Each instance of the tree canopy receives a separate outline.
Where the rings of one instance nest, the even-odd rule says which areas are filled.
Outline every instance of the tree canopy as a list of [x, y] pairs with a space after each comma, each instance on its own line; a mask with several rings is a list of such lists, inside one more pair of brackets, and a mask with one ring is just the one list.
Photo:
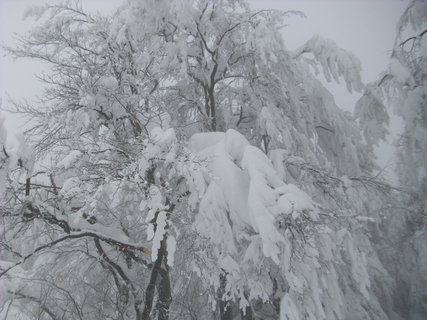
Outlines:
[[[425, 290], [404, 272], [417, 269], [423, 284], [426, 254], [421, 242], [425, 237], [425, 155], [425, 120], [422, 115], [425, 97], [423, 32], [426, 1], [414, 1], [402, 17], [389, 71], [375, 84], [364, 85], [360, 79], [361, 64], [354, 55], [338, 47], [333, 41], [316, 36], [294, 51], [288, 50], [279, 31], [289, 15], [302, 15], [298, 12], [254, 11], [243, 1], [206, 1], [130, 0], [109, 17], [87, 14], [77, 1], [29, 8], [26, 16], [38, 19], [41, 25], [19, 39], [17, 46], [6, 48], [12, 56], [46, 61], [50, 71], [39, 78], [47, 87], [38, 102], [14, 103], [14, 110], [30, 118], [28, 129], [13, 152], [5, 147], [6, 133], [0, 120], [0, 142], [3, 146], [0, 162], [0, 178], [4, 183], [0, 208], [2, 218], [0, 268], [4, 316], [34, 319], [280, 319], [420, 319], [425, 311]], [[372, 147], [387, 135], [388, 112], [384, 106], [395, 93], [403, 101], [400, 115], [406, 120], [400, 167], [401, 187], [395, 188], [373, 175], [376, 164]], [[352, 115], [337, 108], [332, 96], [315, 76], [321, 71], [327, 80], [344, 80], [348, 89], [365, 92]], [[404, 27], [411, 23], [417, 33], [412, 39], [402, 40]], [[402, 258], [394, 244], [406, 238], [401, 247], [415, 249]], [[396, 303], [404, 293], [415, 302]], [[408, 53], [403, 47], [412, 40], [412, 47]], [[413, 205], [402, 209], [402, 201]]]

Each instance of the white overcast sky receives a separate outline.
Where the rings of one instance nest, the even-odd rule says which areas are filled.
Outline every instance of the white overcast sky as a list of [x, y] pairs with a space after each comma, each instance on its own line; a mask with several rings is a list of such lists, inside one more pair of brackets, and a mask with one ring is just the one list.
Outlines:
[[[363, 69], [362, 78], [366, 83], [375, 80], [379, 74], [387, 68], [390, 51], [393, 45], [397, 21], [408, 3], [409, 0], [259, 0], [250, 0], [252, 8], [271, 8], [285, 10], [299, 10], [304, 12], [308, 18], [291, 17], [287, 22], [287, 27], [282, 29], [288, 49], [295, 49], [315, 34], [334, 40], [339, 46], [354, 53], [362, 62]], [[9, 98], [21, 100], [34, 98], [41, 89], [34, 75], [43, 70], [43, 65], [37, 64], [33, 61], [21, 60], [15, 61], [9, 57], [4, 57], [4, 52], [0, 47], [0, 96], [3, 101], [3, 108], [7, 107]], [[14, 44], [14, 33], [22, 34], [32, 28], [36, 24], [32, 19], [22, 20], [23, 13], [28, 6], [56, 2], [41, 0], [0, 0], [0, 44]], [[339, 85], [332, 83], [327, 85], [334, 95], [338, 105], [345, 110], [352, 111], [356, 100], [361, 95], [355, 94], [351, 95], [346, 90], [345, 85]], [[125, 1], [119, 0], [82, 0], [83, 6], [87, 10], [106, 14], [114, 12], [115, 8]], [[382, 166], [390, 164], [392, 149], [390, 145], [383, 145], [378, 152], [379, 161]], [[8, 116], [5, 123], [9, 133], [19, 131], [18, 122]], [[399, 127], [398, 121], [393, 120], [392, 126]]]

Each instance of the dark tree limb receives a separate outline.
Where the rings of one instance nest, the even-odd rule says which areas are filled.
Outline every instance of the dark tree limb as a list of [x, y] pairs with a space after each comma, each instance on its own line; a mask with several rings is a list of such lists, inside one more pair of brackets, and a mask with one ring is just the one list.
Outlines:
[[156, 285], [157, 279], [160, 272], [161, 267], [163, 259], [166, 253], [166, 235], [161, 242], [157, 257], [154, 264], [152, 268], [150, 279], [146, 291], [145, 296], [145, 300], [144, 311], [143, 309], [141, 320], [150, 320], [150, 315], [152, 308], [153, 304]]
[[221, 273], [220, 278], [220, 287], [218, 293], [220, 317], [221, 320], [231, 320], [233, 319], [232, 312], [232, 307], [230, 302], [228, 301], [224, 301], [223, 296], [225, 292], [225, 288], [227, 280], [226, 279], [226, 275]]
[[151, 250], [145, 247], [134, 245], [129, 244], [118, 241], [93, 232], [84, 232], [80, 233], [70, 234], [68, 235], [48, 243], [37, 248], [31, 253], [27, 255], [22, 257], [22, 259], [13, 265], [7, 268], [0, 273], [0, 278], [12, 269], [19, 265], [20, 265], [33, 256], [37, 253], [45, 249], [49, 248], [67, 240], [73, 239], [77, 239], [86, 237], [90, 237], [98, 239], [110, 244], [126, 249], [131, 249], [143, 252], [144, 253], [151, 253]]
[[253, 317], [252, 308], [249, 306], [245, 308], [245, 311], [241, 310], [240, 312], [241, 316], [241, 320], [251, 320], [255, 319]]
[[423, 30], [420, 34], [416, 36], [410, 37], [404, 41], [399, 44], [400, 47], [404, 46], [406, 43], [412, 40], [420, 39], [421, 38], [427, 33], [427, 29], [426, 29], [424, 30]]
[[157, 290], [158, 294], [158, 300], [156, 305], [156, 309], [158, 313], [158, 320], [169, 320], [169, 310], [172, 300], [171, 286], [169, 274], [169, 269], [165, 262], [163, 267], [160, 267], [159, 272], [160, 278], [158, 282]]

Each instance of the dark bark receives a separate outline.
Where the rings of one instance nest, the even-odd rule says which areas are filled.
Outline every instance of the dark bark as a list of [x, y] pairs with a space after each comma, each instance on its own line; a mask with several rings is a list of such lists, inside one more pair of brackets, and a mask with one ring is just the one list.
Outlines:
[[242, 309], [241, 311], [241, 320], [251, 320], [255, 319], [253, 317], [252, 309], [249, 305], [249, 307], [246, 307], [245, 312], [245, 314]]
[[210, 76], [209, 100], [210, 102], [210, 115], [212, 119], [211, 122], [211, 130], [216, 132], [217, 128], [216, 110], [215, 97], [215, 79], [218, 68], [218, 64], [216, 60], [217, 51], [216, 53], [212, 53], [212, 59], [214, 63], [214, 66]]
[[222, 274], [220, 276], [220, 288], [218, 294], [219, 305], [220, 313], [220, 319], [223, 320], [232, 320], [232, 306], [230, 302], [229, 301], [225, 301], [223, 300], [223, 296], [225, 291], [226, 281], [226, 275]]
[[25, 196], [29, 196], [30, 194], [30, 178], [28, 178], [26, 179], [25, 192]]
[[145, 297], [144, 309], [141, 316], [140, 320], [150, 320], [150, 316], [153, 304], [156, 284], [158, 276], [160, 272], [162, 262], [166, 252], [166, 237], [164, 237], [159, 248], [157, 258], [152, 268], [149, 283], [146, 290]]
[[220, 319], [223, 320], [232, 320], [232, 308], [231, 303], [220, 300], [219, 306], [220, 308]]
[[[130, 280], [124, 271], [120, 266], [110, 259], [102, 247], [101, 243], [99, 239], [95, 238], [94, 242], [98, 253], [101, 257], [107, 264], [109, 269], [113, 275], [118, 290], [125, 301], [126, 305], [129, 299], [129, 295], [128, 288], [131, 288], [133, 292], [135, 292], [135, 288]], [[117, 280], [117, 273], [124, 282], [125, 282], [127, 286], [122, 286]]]
[[116, 245], [120, 248], [129, 249], [140, 251], [144, 253], [149, 253], [149, 251], [146, 247], [133, 246], [126, 244], [120, 242], [91, 232], [83, 232], [81, 233], [73, 234], [69, 234], [63, 237], [43, 245], [35, 249], [34, 251], [27, 255], [22, 257], [20, 261], [0, 272], [0, 278], [7, 273], [12, 269], [19, 265], [20, 265], [37, 253], [45, 249], [50, 248], [58, 244], [70, 239], [76, 239], [88, 237], [98, 239], [112, 245]]
[[169, 270], [167, 266], [165, 266], [160, 268], [159, 272], [160, 278], [158, 282], [157, 290], [158, 294], [158, 301], [156, 305], [156, 309], [158, 313], [158, 320], [169, 320], [169, 310], [172, 300], [171, 285], [170, 283]]
[[209, 91], [210, 108], [211, 124], [211, 129], [214, 133], [217, 129], [216, 108], [215, 102], [214, 87], [212, 87]]

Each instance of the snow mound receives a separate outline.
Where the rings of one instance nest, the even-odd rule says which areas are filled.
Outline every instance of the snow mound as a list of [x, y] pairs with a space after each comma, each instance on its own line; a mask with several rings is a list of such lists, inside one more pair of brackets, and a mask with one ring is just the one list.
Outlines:
[[[258, 243], [249, 245], [244, 258], [249, 260], [256, 256], [263, 256], [272, 259], [275, 263], [279, 263], [280, 246], [286, 242], [278, 229], [279, 220], [289, 215], [293, 218], [297, 218], [303, 210], [313, 210], [314, 208], [309, 196], [295, 186], [286, 184], [279, 178], [283, 175], [278, 173], [269, 159], [261, 150], [249, 144], [245, 137], [236, 131], [231, 129], [224, 133], [199, 133], [192, 136], [189, 142], [189, 149], [206, 162], [210, 174], [206, 179], [207, 188], [200, 201], [199, 212], [196, 218], [196, 229], [218, 246], [224, 254], [232, 254], [238, 252], [237, 248], [241, 242], [246, 230], [259, 236], [251, 238]], [[262, 254], [256, 252], [256, 248], [262, 249]]]

